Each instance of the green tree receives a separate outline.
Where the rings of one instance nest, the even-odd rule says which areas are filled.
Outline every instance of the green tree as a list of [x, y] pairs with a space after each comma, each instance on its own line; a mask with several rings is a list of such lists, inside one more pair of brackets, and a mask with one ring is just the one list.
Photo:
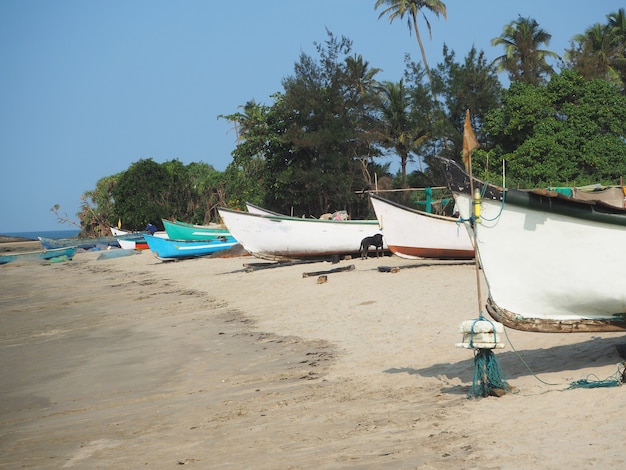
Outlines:
[[201, 162], [195, 162], [185, 165], [176, 159], [162, 164], [167, 170], [169, 174], [169, 185], [166, 189], [165, 199], [167, 203], [167, 218], [180, 220], [191, 223], [200, 224], [206, 224], [219, 220], [219, 214], [216, 207], [225, 205], [224, 196], [224, 186], [223, 175], [208, 164]]
[[492, 152], [474, 152], [475, 169], [482, 168], [482, 177], [494, 180], [495, 175], [485, 173], [487, 155], [491, 160], [489, 166], [499, 168], [502, 158], [507, 161], [507, 186], [535, 187], [547, 185], [590, 184], [595, 183], [616, 184], [621, 176], [626, 174], [626, 99], [615, 85], [601, 79], [588, 80], [571, 70], [565, 70], [558, 74], [554, 74], [547, 86], [530, 85], [515, 82], [504, 94], [502, 107], [489, 113], [486, 120], [485, 129], [497, 144]]
[[[397, 19], [404, 19], [406, 14], [409, 32], [414, 31], [419, 46], [424, 67], [432, 88], [432, 79], [418, 25], [417, 18], [420, 11], [426, 23], [429, 34], [432, 39], [432, 32], [430, 23], [424, 11], [429, 11], [437, 17], [441, 14], [447, 21], [447, 13], [445, 4], [439, 0], [377, 0], [375, 4], [375, 9], [385, 6], [383, 10], [379, 15], [379, 19], [384, 16], [388, 16], [390, 23]], [[433, 90], [433, 101], [437, 105], [437, 97]]]
[[252, 99], [243, 106], [243, 112], [224, 116], [219, 116], [234, 123], [235, 127], [238, 131], [237, 138], [237, 145], [232, 154], [233, 159], [227, 167], [224, 175], [225, 183], [226, 206], [244, 209], [246, 202], [262, 205], [265, 195], [264, 175], [265, 171], [265, 154], [269, 141], [274, 137], [270, 131], [270, 116], [271, 108], [257, 103]]
[[93, 190], [85, 191], [81, 197], [80, 211], [78, 215], [81, 231], [80, 236], [85, 237], [94, 237], [111, 235], [110, 226], [116, 226], [118, 221], [115, 217], [113, 191], [121, 174], [115, 175], [104, 177], [97, 181], [96, 186]]
[[283, 79], [284, 92], [277, 96], [271, 112], [270, 131], [276, 138], [267, 139], [266, 162], [266, 206], [281, 212], [314, 215], [341, 209], [349, 211], [354, 218], [367, 208], [367, 200], [355, 196], [355, 190], [367, 188], [368, 183], [363, 172], [363, 160], [372, 157], [376, 151], [372, 146], [372, 133], [368, 126], [371, 121], [365, 118], [372, 104], [367, 83], [373, 83], [373, 73], [363, 70], [350, 55], [352, 43], [345, 37], [337, 38], [328, 31], [328, 38], [324, 44], [314, 43], [320, 60], [303, 53], [294, 68], [294, 75]]
[[358, 135], [358, 145], [353, 150], [358, 149], [360, 153], [351, 156], [359, 163], [367, 188], [373, 188], [375, 183], [372, 174], [382, 174], [387, 170], [375, 163], [374, 158], [381, 154], [376, 145], [378, 136], [377, 129], [376, 113], [379, 105], [377, 91], [379, 84], [375, 77], [382, 70], [378, 68], [371, 68], [361, 55], [356, 54], [345, 58], [345, 75], [347, 99], [353, 103], [352, 124]]
[[466, 110], [471, 109], [472, 126], [483, 148], [489, 145], [485, 136], [482, 132], [483, 123], [486, 114], [500, 106], [502, 90], [494, 65], [488, 62], [483, 51], [478, 51], [473, 46], [461, 64], [456, 61], [454, 51], [450, 51], [445, 44], [443, 50], [444, 61], [439, 64], [433, 74], [438, 94], [444, 98], [446, 119], [448, 128], [445, 135], [450, 136], [450, 146], [437, 153], [442, 156], [459, 160], [462, 152], [464, 123]]
[[506, 52], [494, 60], [499, 70], [508, 72], [510, 81], [519, 81], [529, 84], [537, 85], [546, 81], [546, 77], [553, 73], [553, 69], [546, 61], [547, 57], [559, 58], [558, 53], [540, 48], [544, 45], [548, 46], [552, 36], [540, 26], [533, 18], [521, 18], [506, 25], [501, 36], [494, 38], [491, 42], [492, 46], [503, 46]]
[[142, 230], [149, 222], [161, 226], [161, 219], [169, 217], [167, 200], [164, 194], [164, 188], [168, 188], [170, 183], [170, 176], [166, 168], [150, 159], [142, 159], [132, 165], [124, 172], [120, 176], [117, 183], [113, 189], [115, 216], [121, 219], [124, 226], [133, 230]]

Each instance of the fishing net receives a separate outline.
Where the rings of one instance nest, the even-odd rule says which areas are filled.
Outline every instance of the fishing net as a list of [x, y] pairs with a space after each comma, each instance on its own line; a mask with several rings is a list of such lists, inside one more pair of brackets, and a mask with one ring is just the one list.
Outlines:
[[503, 373], [497, 360], [496, 356], [491, 349], [476, 349], [474, 357], [474, 374], [473, 383], [467, 398], [494, 396], [500, 396], [510, 391], [511, 388], [504, 378]]

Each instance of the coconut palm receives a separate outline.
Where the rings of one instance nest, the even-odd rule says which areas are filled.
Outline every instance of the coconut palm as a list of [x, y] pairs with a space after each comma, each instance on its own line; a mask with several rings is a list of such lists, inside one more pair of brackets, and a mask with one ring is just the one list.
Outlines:
[[506, 25], [501, 36], [494, 38], [491, 42], [492, 46], [504, 46], [506, 52], [492, 62], [497, 65], [499, 71], [508, 71], [510, 81], [519, 81], [530, 84], [538, 84], [546, 80], [544, 76], [553, 73], [553, 68], [545, 62], [547, 57], [559, 58], [559, 55], [552, 51], [541, 49], [542, 45], [548, 45], [551, 39], [551, 35], [539, 26], [533, 18], [521, 18]]
[[571, 67], [586, 78], [601, 78], [622, 86], [626, 81], [626, 15], [622, 7], [618, 12], [607, 15], [608, 22], [604, 24], [597, 23], [588, 28], [585, 33], [574, 36], [572, 40], [572, 47], [567, 53], [566, 57]]
[[[432, 79], [420, 33], [417, 21], [418, 12], [421, 12], [426, 23], [430, 37], [432, 37], [431, 25], [423, 10], [428, 10], [436, 16], [442, 15], [447, 21], [447, 13], [445, 4], [439, 0], [377, 0], [375, 6], [375, 10], [384, 5], [386, 8], [379, 14], [379, 19], [387, 14], [389, 18], [390, 23], [399, 18], [403, 20], [406, 14], [408, 27], [410, 32], [414, 30], [417, 39], [425, 69], [432, 89]], [[437, 103], [436, 95], [433, 91], [433, 101]]]
[[609, 25], [603, 25], [598, 23], [588, 28], [585, 33], [574, 36], [573, 40], [576, 45], [575, 48], [569, 51], [566, 56], [573, 66], [573, 68], [583, 76], [587, 78], [602, 78], [614, 82], [620, 82], [619, 75], [613, 66], [615, 51], [615, 36], [612, 29]]
[[382, 70], [378, 68], [369, 68], [369, 61], [364, 61], [362, 55], [356, 55], [346, 58], [346, 70], [349, 78], [353, 80], [357, 91], [359, 95], [365, 95], [374, 88], [377, 84], [374, 76]]
[[618, 12], [607, 15], [609, 26], [611, 27], [614, 38], [616, 48], [615, 51], [615, 57], [613, 62], [613, 66], [620, 75], [622, 85], [626, 84], [626, 13], [624, 8], [620, 8]]
[[[393, 149], [399, 155], [401, 162], [401, 174], [404, 182], [406, 178], [406, 167], [411, 158], [411, 154], [427, 137], [427, 133], [415, 120], [411, 111], [411, 101], [409, 91], [404, 85], [403, 80], [396, 82], [384, 82], [379, 89], [380, 99], [380, 141], [384, 147]], [[420, 171], [423, 171], [420, 159]]]
[[622, 46], [626, 45], [624, 41], [626, 40], [626, 13], [624, 8], [620, 8], [618, 11], [607, 15], [608, 23], [611, 28], [613, 32], [620, 40], [622, 42]]

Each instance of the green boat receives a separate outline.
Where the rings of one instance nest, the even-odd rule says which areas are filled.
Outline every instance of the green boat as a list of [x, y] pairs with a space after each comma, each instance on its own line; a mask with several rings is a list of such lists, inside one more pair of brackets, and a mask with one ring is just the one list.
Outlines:
[[173, 240], [212, 240], [218, 238], [226, 238], [231, 236], [229, 230], [223, 226], [218, 224], [204, 225], [197, 225], [176, 221], [171, 221], [164, 219], [162, 219], [163, 224], [169, 238]]

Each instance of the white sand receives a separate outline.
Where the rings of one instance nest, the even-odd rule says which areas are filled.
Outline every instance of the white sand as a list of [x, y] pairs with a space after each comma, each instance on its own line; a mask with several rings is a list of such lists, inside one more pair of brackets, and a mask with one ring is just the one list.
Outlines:
[[[517, 391], [498, 398], [467, 399], [473, 376], [473, 351], [454, 347], [461, 339], [458, 324], [478, 316], [475, 268], [472, 264], [404, 260], [394, 257], [289, 266], [245, 272], [244, 263], [261, 263], [256, 258], [198, 259], [163, 264], [146, 251], [139, 255], [100, 261], [97, 253], [79, 253], [71, 263], [48, 265], [11, 263], [0, 268], [0, 468], [169, 468], [182, 464], [197, 468], [311, 469], [316, 468], [478, 469], [559, 468], [622, 468], [625, 457], [619, 436], [624, 387], [565, 390], [574, 381], [587, 378], [602, 379], [615, 375], [621, 360], [613, 346], [626, 342], [623, 334], [543, 334], [506, 330], [512, 344], [495, 352], [508, 382]], [[352, 265], [356, 270], [329, 274], [326, 284], [301, 274]], [[379, 273], [378, 265], [401, 267], [397, 273]]]

